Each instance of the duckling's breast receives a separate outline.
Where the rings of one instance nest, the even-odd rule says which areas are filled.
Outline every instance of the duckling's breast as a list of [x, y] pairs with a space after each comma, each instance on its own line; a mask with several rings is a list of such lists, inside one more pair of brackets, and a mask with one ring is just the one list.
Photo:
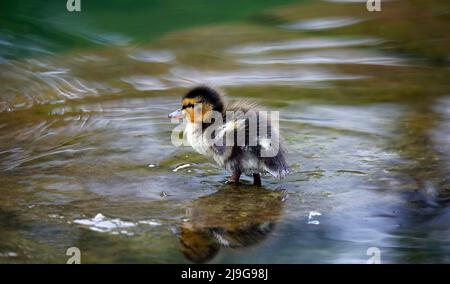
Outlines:
[[207, 156], [211, 156], [211, 148], [203, 139], [202, 127], [192, 123], [188, 123], [186, 126], [185, 131], [186, 138], [188, 142], [195, 151], [203, 155]]

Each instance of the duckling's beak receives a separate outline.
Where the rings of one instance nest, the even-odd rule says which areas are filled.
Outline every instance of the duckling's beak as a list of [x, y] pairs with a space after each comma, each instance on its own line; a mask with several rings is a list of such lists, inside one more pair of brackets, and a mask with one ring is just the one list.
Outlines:
[[182, 119], [184, 115], [183, 114], [181, 109], [178, 109], [174, 111], [168, 115], [168, 118], [172, 118], [180, 120]]

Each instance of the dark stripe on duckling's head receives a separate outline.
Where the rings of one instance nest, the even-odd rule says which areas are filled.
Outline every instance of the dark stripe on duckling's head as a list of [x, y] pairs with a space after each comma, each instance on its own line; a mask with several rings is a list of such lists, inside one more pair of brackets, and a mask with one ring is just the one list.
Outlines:
[[193, 106], [192, 102], [196, 103], [209, 104], [214, 111], [223, 112], [224, 107], [224, 103], [222, 95], [217, 91], [210, 87], [202, 85], [195, 87], [188, 92], [183, 98], [183, 104], [183, 108], [187, 108]]

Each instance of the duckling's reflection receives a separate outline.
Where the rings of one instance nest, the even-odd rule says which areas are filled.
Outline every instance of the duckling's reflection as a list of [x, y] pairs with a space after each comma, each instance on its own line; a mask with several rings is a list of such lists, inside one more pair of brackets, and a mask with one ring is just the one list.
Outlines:
[[250, 246], [260, 242], [264, 239], [274, 230], [276, 222], [281, 215], [286, 194], [286, 190], [271, 190], [249, 186], [227, 186], [213, 194], [195, 199], [188, 207], [186, 211], [186, 218], [179, 228], [179, 236], [181, 244], [181, 250], [185, 257], [196, 263], [203, 263], [213, 258], [219, 251], [221, 247], [238, 248]]

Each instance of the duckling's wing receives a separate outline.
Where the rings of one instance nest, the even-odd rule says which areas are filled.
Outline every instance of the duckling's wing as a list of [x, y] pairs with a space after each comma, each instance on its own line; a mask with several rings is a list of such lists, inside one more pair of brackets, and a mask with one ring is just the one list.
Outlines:
[[236, 112], [241, 111], [247, 112], [249, 110], [258, 111], [262, 110], [261, 106], [255, 101], [251, 99], [241, 99], [234, 101], [226, 105], [225, 110], [226, 111]]
[[[224, 119], [225, 123], [219, 127], [216, 133], [215, 142], [213, 146], [214, 151], [219, 155], [227, 156], [238, 164], [241, 162], [241, 158], [247, 159], [249, 154], [253, 155], [259, 162], [261, 168], [265, 171], [276, 177], [280, 178], [286, 175], [289, 171], [289, 167], [287, 164], [285, 150], [283, 143], [277, 129], [273, 129], [271, 121], [265, 112], [260, 112], [261, 108], [254, 101], [248, 100], [241, 100], [227, 105], [224, 114]], [[261, 123], [266, 123], [267, 130], [263, 134], [259, 131], [265, 127]], [[254, 111], [255, 116], [249, 115], [249, 111]], [[227, 139], [228, 135], [233, 138]]]
[[236, 140], [238, 134], [241, 130], [247, 133], [245, 130], [246, 126], [246, 122], [244, 118], [238, 117], [233, 117], [231, 120], [229, 116], [228, 119], [230, 119], [214, 130], [214, 139], [211, 147], [215, 153], [219, 155], [223, 155], [230, 154], [233, 146], [238, 145]]

